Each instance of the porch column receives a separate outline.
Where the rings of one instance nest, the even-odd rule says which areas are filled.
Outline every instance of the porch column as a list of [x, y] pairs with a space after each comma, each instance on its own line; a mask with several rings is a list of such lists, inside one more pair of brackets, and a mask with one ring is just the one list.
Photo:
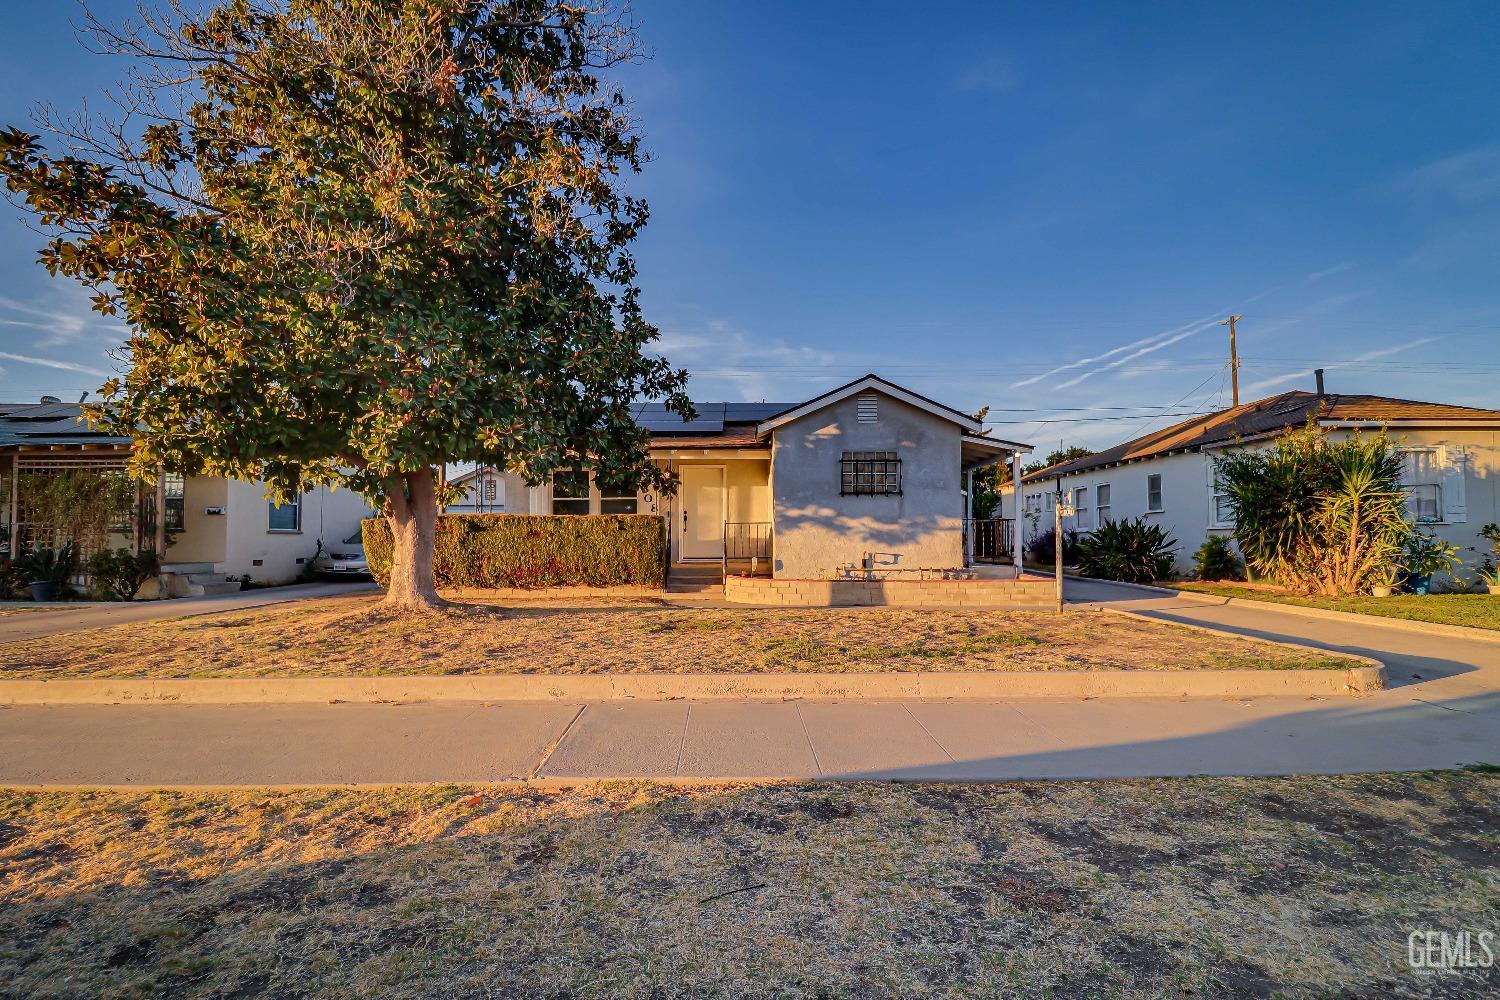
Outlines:
[[1022, 571], [1023, 517], [1022, 475], [1021, 453], [1012, 452], [1011, 463], [1013, 494], [1013, 564], [1018, 577]]
[[165, 478], [164, 469], [159, 468], [157, 473], [154, 503], [155, 508], [154, 543], [156, 554], [162, 561], [166, 562], [165, 487]]
[[19, 453], [12, 456], [10, 481], [9, 518], [10, 540], [9, 544], [12, 560], [19, 555], [21, 549], [19, 499]]
[[971, 467], [966, 474], [965, 509], [964, 515], [965, 563], [966, 567], [973, 565], [974, 547], [973, 502], [974, 478], [974, 471]]

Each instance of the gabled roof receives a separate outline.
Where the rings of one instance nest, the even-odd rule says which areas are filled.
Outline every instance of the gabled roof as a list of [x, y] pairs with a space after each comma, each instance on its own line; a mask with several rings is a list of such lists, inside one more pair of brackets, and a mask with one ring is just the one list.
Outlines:
[[952, 423], [973, 434], [982, 434], [982, 424], [972, 416], [901, 387], [871, 373], [805, 402], [793, 406], [762, 420], [757, 427], [758, 432], [763, 434], [794, 420], [866, 391], [875, 390]]
[[1027, 475], [1023, 481], [1029, 482], [1226, 443], [1276, 434], [1302, 426], [1310, 419], [1328, 425], [1420, 423], [1460, 427], [1500, 425], [1500, 411], [1371, 395], [1309, 393], [1304, 391], [1292, 391], [1183, 421], [1082, 458], [1050, 466]]

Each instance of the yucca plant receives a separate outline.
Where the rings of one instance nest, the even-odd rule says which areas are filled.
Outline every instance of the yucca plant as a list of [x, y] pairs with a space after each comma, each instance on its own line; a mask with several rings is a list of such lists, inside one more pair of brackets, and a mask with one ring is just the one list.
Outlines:
[[1159, 525], [1149, 524], [1139, 519], [1107, 521], [1091, 534], [1078, 541], [1078, 564], [1082, 575], [1125, 582], [1147, 583], [1168, 577], [1172, 573], [1176, 543]]
[[1401, 458], [1384, 434], [1333, 441], [1324, 429], [1312, 425], [1279, 438], [1272, 450], [1236, 453], [1216, 459], [1216, 474], [1228, 495], [1236, 523], [1235, 536], [1250, 568], [1291, 590], [1306, 594], [1341, 595], [1356, 593], [1370, 586], [1379, 572], [1397, 562], [1411, 530], [1400, 485]]

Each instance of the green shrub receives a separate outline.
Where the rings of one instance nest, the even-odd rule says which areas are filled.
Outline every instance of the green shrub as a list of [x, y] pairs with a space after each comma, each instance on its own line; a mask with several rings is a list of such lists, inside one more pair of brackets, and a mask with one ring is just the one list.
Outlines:
[[72, 541], [55, 548], [45, 546], [29, 548], [14, 562], [25, 583], [50, 582], [65, 586], [77, 570], [79, 558], [78, 547]]
[[[664, 587], [666, 568], [665, 522], [655, 515], [601, 515], [595, 516], [466, 514], [440, 516], [436, 534], [434, 573], [437, 586], [480, 588], [569, 586], [567, 585]], [[363, 521], [364, 550], [372, 574], [383, 587], [388, 582], [393, 543], [389, 523], [382, 517]]]
[[1333, 440], [1326, 430], [1310, 423], [1307, 428], [1280, 436], [1271, 450], [1237, 452], [1215, 459], [1216, 473], [1229, 499], [1235, 520], [1235, 537], [1248, 565], [1258, 574], [1268, 576], [1288, 589], [1301, 594], [1339, 596], [1361, 592], [1377, 580], [1398, 558], [1412, 527], [1406, 519], [1405, 498], [1400, 486], [1401, 458], [1384, 434]]
[[[1051, 565], [1055, 560], [1056, 531], [1053, 527], [1033, 537], [1027, 544], [1026, 556], [1034, 563]], [[1063, 561], [1065, 565], [1077, 565], [1079, 533], [1071, 529], [1063, 529]]]
[[1168, 577], [1172, 571], [1176, 544], [1159, 525], [1147, 524], [1143, 519], [1107, 521], [1091, 534], [1078, 541], [1078, 566], [1084, 576], [1135, 583], [1147, 583]]
[[1230, 537], [1221, 535], [1210, 535], [1194, 554], [1195, 574], [1197, 579], [1206, 581], [1225, 580], [1242, 580], [1244, 575], [1244, 565], [1235, 551]]
[[144, 583], [160, 573], [161, 561], [157, 554], [150, 550], [134, 553], [126, 549], [105, 549], [91, 556], [86, 565], [91, 590], [98, 596], [110, 600], [131, 601]]

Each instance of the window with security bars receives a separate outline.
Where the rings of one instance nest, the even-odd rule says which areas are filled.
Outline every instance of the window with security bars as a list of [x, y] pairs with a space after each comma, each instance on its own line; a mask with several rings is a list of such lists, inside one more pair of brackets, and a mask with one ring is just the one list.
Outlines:
[[841, 495], [901, 495], [901, 461], [896, 451], [845, 451], [841, 460]]

